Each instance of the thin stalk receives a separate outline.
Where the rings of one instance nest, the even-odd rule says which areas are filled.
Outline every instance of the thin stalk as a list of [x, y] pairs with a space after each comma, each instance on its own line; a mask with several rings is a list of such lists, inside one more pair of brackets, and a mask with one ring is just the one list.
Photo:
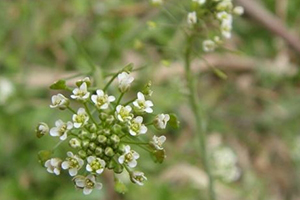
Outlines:
[[117, 73], [114, 74], [114, 75], [105, 86], [103, 90], [105, 92], [113, 81], [114, 81], [114, 79], [118, 76], [119, 72]]
[[119, 104], [121, 100], [125, 93], [123, 91], [118, 98], [116, 102], [116, 105], [114, 110], [116, 110], [116, 108]]
[[208, 176], [209, 182], [209, 192], [210, 200], [216, 200], [215, 190], [214, 185], [214, 181], [213, 177], [211, 173], [209, 161], [207, 152], [206, 139], [206, 124], [204, 120], [204, 114], [202, 108], [200, 108], [200, 106], [199, 102], [200, 102], [199, 98], [197, 94], [196, 79], [193, 74], [191, 70], [191, 61], [193, 38], [192, 36], [187, 36], [187, 47], [185, 51], [184, 59], [185, 63], [185, 74], [188, 87], [189, 91], [189, 99], [192, 110], [196, 123], [196, 131], [200, 145], [200, 155], [201, 155], [204, 166], [204, 168]]
[[84, 103], [84, 106], [86, 111], [90, 118], [93, 122], [93, 123], [97, 125], [97, 123], [93, 117], [86, 103]]

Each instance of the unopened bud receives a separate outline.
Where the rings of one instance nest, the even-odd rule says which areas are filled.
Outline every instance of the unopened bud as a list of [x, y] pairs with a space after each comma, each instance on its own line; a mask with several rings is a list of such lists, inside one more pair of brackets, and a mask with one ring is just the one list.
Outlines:
[[36, 130], [36, 135], [39, 139], [40, 138], [45, 135], [49, 133], [49, 128], [47, 124], [43, 122], [40, 122], [37, 126], [35, 132]]

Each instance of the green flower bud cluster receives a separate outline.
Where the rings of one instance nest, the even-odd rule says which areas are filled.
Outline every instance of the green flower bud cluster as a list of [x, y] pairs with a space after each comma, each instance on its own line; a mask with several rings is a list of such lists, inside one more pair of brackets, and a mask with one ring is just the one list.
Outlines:
[[[88, 77], [76, 82], [76, 87], [72, 89], [67, 87], [64, 81], [58, 81], [49, 88], [71, 90], [72, 92], [71, 98], [81, 105], [77, 110], [71, 107], [71, 100], [62, 94], [53, 95], [50, 107], [70, 112], [72, 120], [65, 122], [59, 119], [55, 122], [55, 126], [51, 128], [44, 122], [39, 123], [36, 129], [36, 133], [38, 138], [48, 134], [54, 137], [58, 137], [61, 141], [55, 146], [53, 151], [43, 151], [39, 154], [40, 162], [46, 167], [48, 172], [59, 175], [62, 170], [67, 170], [72, 177], [77, 188], [83, 189], [83, 194], [90, 194], [94, 188], [98, 189], [102, 189], [102, 184], [97, 181], [97, 177], [101, 175], [105, 170], [111, 170], [115, 173], [121, 173], [125, 170], [129, 173], [131, 182], [139, 185], [143, 185], [143, 181], [147, 180], [143, 172], [133, 171], [137, 164], [137, 160], [140, 156], [133, 148], [133, 146], [139, 146], [153, 155], [155, 161], [161, 163], [165, 157], [165, 151], [162, 146], [166, 139], [166, 136], [153, 136], [151, 140], [145, 142], [145, 137], [141, 140], [140, 135], [147, 135], [148, 127], [153, 125], [158, 130], [165, 129], [170, 117], [168, 114], [158, 114], [149, 122], [145, 123], [144, 120], [151, 117], [150, 113], [153, 113], [153, 105], [152, 101], [144, 99], [152, 94], [150, 82], [145, 86], [143, 92], [138, 92], [137, 97], [126, 103], [122, 103], [122, 98], [129, 89], [134, 79], [128, 72], [131, 68], [127, 68], [114, 76], [107, 84], [103, 90], [99, 89], [95, 91], [92, 87], [92, 81]], [[68, 143], [71, 150], [67, 152], [67, 157], [63, 159], [52, 157], [52, 154], [59, 145], [64, 142]], [[118, 80], [118, 86], [120, 93], [118, 98], [108, 95], [106, 91], [115, 78]], [[88, 176], [79, 175], [84, 173]]]

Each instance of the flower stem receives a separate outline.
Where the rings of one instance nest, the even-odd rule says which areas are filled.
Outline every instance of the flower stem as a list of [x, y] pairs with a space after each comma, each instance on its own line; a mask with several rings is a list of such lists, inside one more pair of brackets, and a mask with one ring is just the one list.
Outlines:
[[97, 123], [93, 117], [86, 103], [84, 103], [84, 106], [86, 111], [90, 118], [93, 122], [96, 126], [97, 124]]
[[185, 73], [187, 84], [189, 91], [189, 99], [192, 110], [196, 123], [196, 131], [200, 145], [200, 155], [201, 155], [204, 166], [204, 168], [208, 176], [209, 182], [209, 192], [210, 200], [216, 200], [215, 190], [214, 185], [214, 181], [213, 177], [211, 173], [209, 161], [207, 152], [206, 139], [206, 123], [204, 117], [203, 109], [200, 106], [199, 102], [200, 102], [199, 98], [197, 94], [196, 79], [193, 74], [191, 70], [191, 62], [192, 58], [191, 57], [193, 40], [193, 36], [191, 36], [187, 35], [187, 46], [185, 52], [184, 58], [185, 64]]
[[119, 104], [121, 100], [125, 93], [123, 92], [122, 92], [117, 100], [115, 108], [116, 111], [116, 108]]
[[118, 76], [119, 72], [115, 73], [114, 75], [105, 86], [103, 90], [105, 92], [113, 81], [114, 81], [114, 79]]

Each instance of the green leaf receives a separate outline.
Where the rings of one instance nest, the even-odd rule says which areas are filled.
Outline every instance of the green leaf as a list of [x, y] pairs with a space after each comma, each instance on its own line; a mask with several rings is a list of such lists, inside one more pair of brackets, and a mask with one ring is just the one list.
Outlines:
[[54, 83], [50, 86], [50, 89], [57, 90], [63, 90], [67, 88], [66, 83], [66, 81], [61, 79], [62, 80], [59, 80]]
[[228, 78], [226, 74], [222, 71], [218, 69], [214, 68], [213, 67], [213, 72], [220, 78], [226, 80]]
[[172, 113], [170, 115], [169, 113], [170, 117], [169, 124], [172, 128], [177, 129], [180, 127], [180, 121], [179, 121], [177, 116], [175, 115], [177, 114]]

